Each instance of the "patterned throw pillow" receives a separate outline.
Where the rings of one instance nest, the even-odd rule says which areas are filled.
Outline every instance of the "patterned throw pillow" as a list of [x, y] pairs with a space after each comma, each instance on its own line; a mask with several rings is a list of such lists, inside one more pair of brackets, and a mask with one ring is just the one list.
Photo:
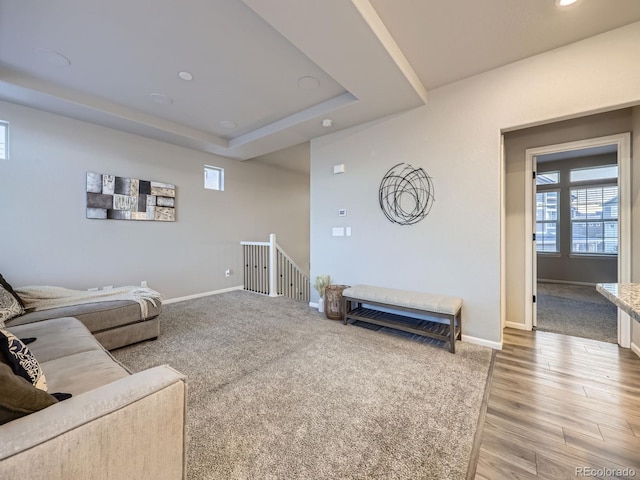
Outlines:
[[15, 374], [22, 377], [32, 383], [34, 387], [47, 392], [46, 378], [38, 362], [25, 344], [6, 329], [0, 329], [0, 352], [8, 363]]
[[4, 275], [0, 274], [0, 285], [2, 286], [12, 294], [16, 299], [20, 305], [26, 309], [26, 306], [22, 300], [12, 287], [6, 280], [3, 276]]
[[13, 295], [11, 291], [6, 288], [1, 282], [0, 285], [0, 328], [4, 327], [4, 322], [14, 317], [21, 315], [25, 313], [24, 307], [16, 296]]

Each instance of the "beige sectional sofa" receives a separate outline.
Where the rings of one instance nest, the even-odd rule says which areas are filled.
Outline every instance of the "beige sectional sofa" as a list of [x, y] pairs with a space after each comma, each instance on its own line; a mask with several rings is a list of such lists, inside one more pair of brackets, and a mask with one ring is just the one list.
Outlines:
[[9, 322], [7, 328], [19, 338], [36, 337], [28, 347], [40, 364], [46, 377], [49, 392], [72, 393], [70, 398], [0, 426], [0, 478], [57, 479], [152, 479], [157, 480], [185, 478], [185, 418], [186, 390], [185, 377], [168, 366], [159, 366], [134, 374], [114, 359], [82, 322], [76, 318], [64, 317], [19, 324]]
[[109, 300], [34, 311], [12, 318], [6, 322], [7, 327], [11, 327], [51, 319], [65, 317], [74, 317], [81, 321], [92, 333], [95, 337], [106, 349], [112, 350], [141, 341], [158, 338], [160, 331], [160, 325], [158, 316], [161, 312], [162, 304], [159, 300], [154, 306], [151, 302], [147, 302], [147, 315], [143, 316], [138, 302], [131, 300]]
[[[160, 332], [159, 317], [162, 306], [161, 301], [147, 302], [144, 309], [134, 300], [103, 300], [27, 312], [16, 309], [13, 317], [5, 320], [5, 328], [18, 338], [36, 338], [28, 347], [45, 375], [48, 393], [70, 393], [72, 397], [60, 402], [49, 394], [17, 382], [8, 364], [0, 365], [5, 385], [1, 385], [0, 412], [4, 424], [0, 425], [0, 478], [57, 479], [185, 479], [185, 420], [186, 390], [185, 377], [167, 365], [159, 366], [134, 374], [113, 358], [108, 350], [157, 337]], [[15, 298], [15, 293], [4, 281], [5, 302], [13, 300], [5, 295], [8, 288]]]

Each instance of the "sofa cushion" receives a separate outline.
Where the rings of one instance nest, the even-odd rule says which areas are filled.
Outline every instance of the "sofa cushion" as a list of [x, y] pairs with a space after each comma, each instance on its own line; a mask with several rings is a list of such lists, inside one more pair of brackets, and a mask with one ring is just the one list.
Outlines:
[[32, 383], [33, 386], [46, 392], [47, 388], [46, 378], [38, 362], [27, 346], [12, 333], [4, 329], [0, 329], [0, 355], [2, 355], [4, 360], [11, 368], [14, 374], [19, 376]]
[[12, 368], [6, 363], [0, 360], [0, 425], [42, 409], [58, 402], [55, 397], [40, 389], [36, 388], [27, 380], [19, 376], [14, 374]]
[[[13, 292], [11, 288], [6, 288], [5, 286], [6, 282], [0, 282], [0, 328], [4, 328], [4, 322], [21, 315], [25, 313], [25, 309], [18, 297]], [[0, 278], [2, 278], [1, 274]]]
[[[130, 300], [116, 300], [114, 301], [103, 301], [72, 306], [55, 308], [31, 312], [14, 318], [6, 324], [10, 327], [56, 318], [67, 317], [74, 317], [84, 323], [91, 332], [97, 332], [137, 322], [142, 320], [140, 306], [137, 302]], [[148, 318], [153, 318], [161, 312], [161, 306], [154, 306], [148, 302]]]
[[41, 363], [74, 354], [92, 350], [103, 350], [102, 346], [82, 323], [75, 318], [65, 317], [8, 328], [12, 333], [21, 338], [28, 337], [36, 337], [35, 341], [29, 345], [30, 350]]
[[71, 393], [75, 396], [126, 377], [131, 374], [106, 351], [101, 349], [83, 352], [41, 363], [42, 368], [46, 375], [50, 391], [58, 391]]

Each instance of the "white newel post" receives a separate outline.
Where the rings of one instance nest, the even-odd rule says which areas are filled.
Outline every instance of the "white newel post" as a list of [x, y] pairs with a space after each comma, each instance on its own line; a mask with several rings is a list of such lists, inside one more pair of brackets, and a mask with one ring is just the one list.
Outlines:
[[277, 275], [276, 234], [270, 234], [269, 247], [269, 265], [270, 263], [269, 272], [269, 296], [273, 297], [277, 297]]

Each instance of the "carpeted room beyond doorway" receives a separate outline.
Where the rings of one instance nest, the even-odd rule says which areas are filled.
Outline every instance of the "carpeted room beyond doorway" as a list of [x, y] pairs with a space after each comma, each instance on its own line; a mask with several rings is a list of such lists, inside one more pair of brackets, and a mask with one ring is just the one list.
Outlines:
[[617, 343], [617, 308], [596, 290], [595, 286], [562, 284], [556, 283], [538, 282], [537, 291], [538, 296], [537, 305], [537, 330], [591, 339], [611, 343]]
[[162, 331], [159, 339], [114, 351], [114, 356], [133, 371], [167, 363], [188, 376], [187, 435], [187, 467], [189, 480], [275, 478], [291, 479], [380, 478], [465, 479], [492, 355], [491, 349], [461, 342], [452, 356], [447, 350], [379, 332], [330, 321], [306, 305], [283, 298], [272, 298], [239, 291], [168, 305], [161, 316]]

